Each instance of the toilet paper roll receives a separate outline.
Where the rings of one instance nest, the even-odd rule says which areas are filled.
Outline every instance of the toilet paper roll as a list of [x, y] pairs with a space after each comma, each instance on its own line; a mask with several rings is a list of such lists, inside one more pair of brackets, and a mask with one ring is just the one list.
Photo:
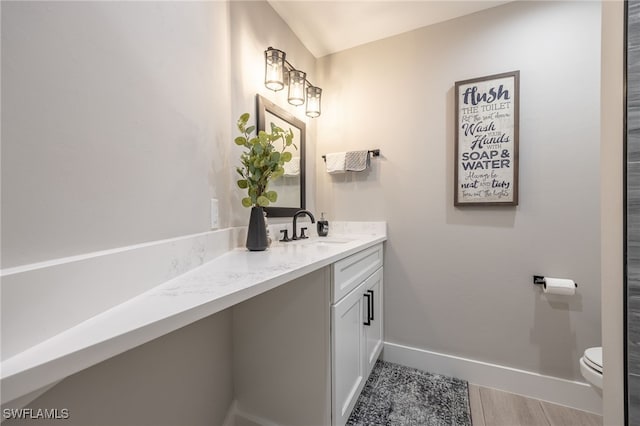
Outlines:
[[543, 292], [546, 293], [551, 294], [566, 295], [570, 296], [575, 294], [576, 285], [574, 281], [570, 279], [554, 278], [549, 277], [545, 277], [543, 288]]

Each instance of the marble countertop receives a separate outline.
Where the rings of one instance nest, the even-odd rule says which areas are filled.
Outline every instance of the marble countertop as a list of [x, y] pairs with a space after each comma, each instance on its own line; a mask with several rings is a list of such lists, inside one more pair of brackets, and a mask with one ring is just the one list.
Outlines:
[[328, 238], [317, 237], [288, 243], [275, 242], [266, 252], [250, 252], [243, 248], [231, 250], [196, 268], [151, 289], [87, 320], [2, 362], [2, 388], [6, 402], [56, 382], [68, 376], [128, 350], [253, 297], [386, 240], [386, 230], [382, 221], [375, 226], [356, 229], [354, 233], [339, 235], [340, 229], [334, 229]]

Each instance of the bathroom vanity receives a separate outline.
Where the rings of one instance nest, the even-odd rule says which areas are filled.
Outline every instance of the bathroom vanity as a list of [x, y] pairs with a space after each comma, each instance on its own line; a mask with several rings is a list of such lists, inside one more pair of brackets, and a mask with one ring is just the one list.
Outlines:
[[[190, 247], [186, 256], [201, 259], [202, 263], [88, 318], [24, 349], [18, 348], [2, 361], [2, 401], [10, 401], [49, 386], [70, 375], [220, 311], [231, 308], [233, 317], [234, 385], [237, 412], [250, 418], [278, 424], [344, 424], [382, 347], [383, 285], [382, 281], [383, 243], [386, 239], [385, 222], [335, 223], [329, 237], [274, 244], [266, 252], [248, 252], [244, 247], [219, 251], [208, 260], [195, 242], [170, 240], [125, 251], [109, 252], [30, 269], [12, 271], [4, 276], [4, 284], [34, 282], [32, 274], [47, 275], [49, 266], [54, 270], [66, 267], [65, 277], [77, 276], [90, 287], [95, 268], [87, 268], [87, 261], [124, 266], [123, 256], [137, 260], [131, 264], [134, 268], [141, 256], [158, 261], [160, 251], [166, 250], [174, 265], [181, 264], [175, 253], [182, 244]], [[184, 238], [193, 240], [215, 238], [233, 247], [241, 237], [242, 231], [224, 230]], [[64, 287], [60, 284], [61, 299], [78, 302], [72, 294], [64, 295]], [[15, 333], [26, 341], [35, 336]], [[208, 240], [202, 247], [219, 247]], [[84, 306], [91, 308], [92, 299], [86, 298]], [[58, 284], [49, 279], [47, 285]]]
[[377, 243], [309, 274], [234, 307], [234, 372], [239, 415], [261, 424], [344, 425], [382, 349], [383, 337], [383, 244]]

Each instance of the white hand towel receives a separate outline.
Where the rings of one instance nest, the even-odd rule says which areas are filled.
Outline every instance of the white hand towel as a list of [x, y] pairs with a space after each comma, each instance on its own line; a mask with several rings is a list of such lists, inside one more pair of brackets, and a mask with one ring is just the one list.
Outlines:
[[288, 162], [284, 163], [284, 176], [288, 177], [292, 177], [297, 176], [300, 174], [300, 157], [294, 157]]
[[346, 169], [348, 171], [354, 171], [359, 172], [364, 170], [369, 167], [370, 161], [370, 155], [368, 150], [364, 150], [362, 151], [353, 151], [347, 152], [345, 157]]
[[326, 154], [326, 166], [327, 172], [332, 174], [341, 173], [345, 173], [345, 162], [346, 152], [339, 152], [333, 153]]

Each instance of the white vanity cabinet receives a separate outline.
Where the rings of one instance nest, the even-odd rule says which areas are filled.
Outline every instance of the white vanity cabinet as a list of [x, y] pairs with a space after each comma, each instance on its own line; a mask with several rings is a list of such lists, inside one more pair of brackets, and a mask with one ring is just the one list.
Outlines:
[[344, 426], [352, 411], [366, 380], [382, 349], [383, 335], [383, 244], [379, 244], [335, 263], [332, 268], [331, 344], [332, 364], [332, 425], [337, 426]]
[[383, 243], [377, 243], [276, 288], [233, 306], [234, 390], [236, 397], [236, 409], [240, 416], [258, 425], [298, 426], [344, 426], [382, 348], [383, 336]]

